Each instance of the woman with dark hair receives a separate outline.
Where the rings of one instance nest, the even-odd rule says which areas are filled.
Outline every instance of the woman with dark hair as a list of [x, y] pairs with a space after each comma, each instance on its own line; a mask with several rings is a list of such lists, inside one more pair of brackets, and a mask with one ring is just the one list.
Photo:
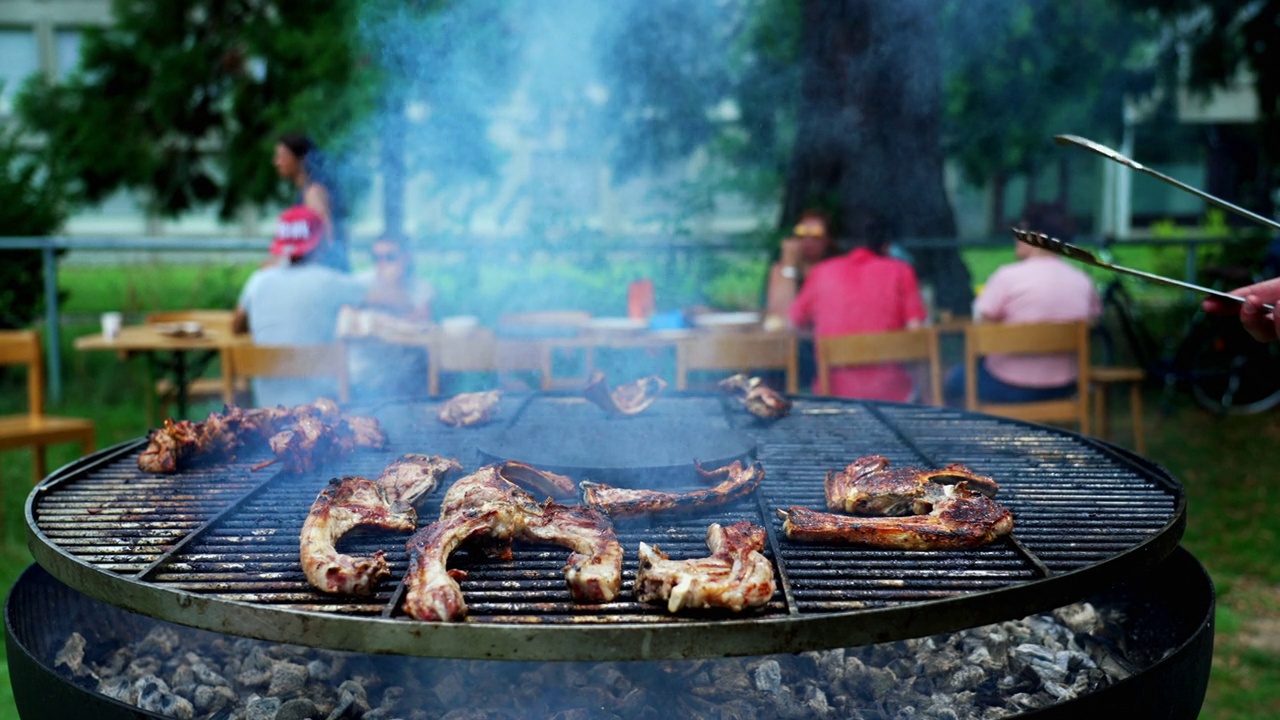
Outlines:
[[273, 164], [281, 178], [287, 180], [297, 188], [298, 194], [295, 203], [312, 209], [324, 219], [326, 226], [325, 242], [317, 251], [316, 262], [343, 271], [350, 269], [342, 216], [332, 180], [325, 175], [320, 153], [309, 137], [295, 133], [285, 133], [278, 137], [273, 156]]

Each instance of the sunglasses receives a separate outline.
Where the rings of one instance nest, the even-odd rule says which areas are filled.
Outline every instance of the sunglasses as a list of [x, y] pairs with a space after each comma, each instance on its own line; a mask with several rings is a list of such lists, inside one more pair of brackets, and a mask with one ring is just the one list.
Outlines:
[[372, 257], [375, 262], [395, 262], [401, 259], [400, 253], [396, 252], [372, 252]]
[[818, 225], [801, 224], [795, 227], [793, 233], [797, 237], [825, 237], [826, 233], [825, 229]]

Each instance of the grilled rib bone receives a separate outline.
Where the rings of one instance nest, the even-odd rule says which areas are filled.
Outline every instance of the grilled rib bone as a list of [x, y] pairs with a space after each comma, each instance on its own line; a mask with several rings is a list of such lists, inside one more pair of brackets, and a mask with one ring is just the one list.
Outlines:
[[640, 602], [667, 601], [667, 610], [674, 613], [683, 608], [725, 608], [738, 612], [747, 607], [759, 607], [768, 603], [776, 590], [772, 564], [761, 553], [765, 540], [765, 530], [743, 520], [726, 528], [715, 522], [707, 528], [706, 543], [712, 554], [707, 557], [678, 561], [672, 560], [658, 548], [641, 542], [639, 552], [640, 560], [635, 582], [636, 597]]
[[913, 467], [890, 468], [888, 459], [882, 456], [872, 455], [857, 459], [840, 472], [828, 472], [825, 481], [826, 506], [832, 510], [865, 515], [899, 515], [922, 514], [930, 512], [934, 491], [938, 485], [953, 485], [963, 481], [968, 483], [969, 489], [993, 498], [1000, 488], [994, 479], [981, 475], [961, 464], [950, 464], [941, 470], [925, 470]]
[[756, 462], [745, 468], [740, 460], [712, 471], [706, 470], [695, 460], [695, 469], [699, 475], [710, 481], [723, 475], [725, 479], [712, 488], [684, 493], [675, 493], [645, 489], [618, 488], [585, 480], [578, 484], [582, 491], [583, 504], [600, 510], [612, 517], [623, 517], [677, 510], [688, 510], [725, 503], [748, 494], [756, 489], [766, 474], [760, 462]]
[[322, 591], [336, 594], [371, 595], [378, 582], [390, 574], [383, 552], [379, 551], [366, 559], [337, 552], [336, 543], [345, 533], [358, 526], [369, 526], [402, 531], [413, 530], [416, 524], [414, 504], [429, 494], [448, 472], [462, 469], [456, 460], [433, 456], [407, 454], [387, 467], [375, 481], [360, 477], [334, 478], [320, 493], [312, 506], [301, 531], [300, 558], [304, 573], [310, 583]]

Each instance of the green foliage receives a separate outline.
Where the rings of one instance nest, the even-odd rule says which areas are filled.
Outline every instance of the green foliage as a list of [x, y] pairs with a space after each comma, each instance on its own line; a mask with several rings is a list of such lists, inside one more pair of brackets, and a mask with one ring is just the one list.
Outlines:
[[[65, 208], [57, 188], [48, 171], [41, 168], [39, 156], [23, 150], [18, 133], [11, 128], [0, 127], [0, 237], [44, 236], [53, 233], [65, 219]], [[44, 290], [43, 258], [41, 250], [0, 250], [0, 328], [27, 328], [40, 314], [43, 308]]]

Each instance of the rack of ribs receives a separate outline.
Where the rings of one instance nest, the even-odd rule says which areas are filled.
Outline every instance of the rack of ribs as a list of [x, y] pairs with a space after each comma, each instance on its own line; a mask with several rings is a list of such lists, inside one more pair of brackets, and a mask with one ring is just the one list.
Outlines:
[[417, 519], [415, 505], [432, 492], [449, 472], [462, 469], [456, 460], [416, 454], [407, 454], [391, 464], [374, 480], [358, 477], [335, 478], [319, 493], [303, 525], [300, 540], [300, 559], [304, 574], [312, 585], [324, 592], [337, 594], [370, 595], [381, 580], [390, 574], [383, 552], [378, 550], [372, 557], [355, 557], [338, 552], [336, 546], [340, 538], [355, 527], [363, 526], [402, 531], [414, 530]]
[[459, 582], [467, 577], [465, 571], [446, 568], [451, 554], [466, 543], [478, 544], [491, 556], [510, 557], [512, 540], [566, 546], [573, 551], [563, 571], [571, 596], [577, 602], [607, 602], [616, 598], [621, 586], [623, 552], [607, 516], [591, 508], [561, 505], [550, 500], [540, 503], [506, 476], [527, 478], [533, 468], [518, 462], [502, 465], [488, 465], [454, 483], [443, 500], [439, 519], [413, 535], [407, 543], [410, 558], [403, 609], [413, 618], [430, 621], [456, 621], [466, 616], [467, 608]]
[[725, 608], [737, 612], [749, 607], [759, 607], [768, 603], [776, 590], [773, 567], [769, 560], [761, 554], [765, 541], [765, 530], [744, 520], [725, 527], [715, 522], [707, 528], [706, 543], [712, 554], [707, 557], [685, 560], [672, 560], [658, 548], [641, 542], [639, 552], [639, 568], [635, 581], [635, 595], [640, 602], [666, 601], [668, 611], [674, 613], [683, 608]]
[[710, 481], [724, 477], [717, 485], [711, 488], [683, 493], [675, 493], [646, 489], [619, 488], [589, 481], [580, 482], [583, 504], [597, 509], [613, 517], [635, 516], [668, 511], [685, 511], [723, 504], [753, 492], [764, 478], [765, 472], [759, 461], [744, 467], [740, 460], [712, 471], [706, 470], [695, 460], [695, 469], [703, 479]]

